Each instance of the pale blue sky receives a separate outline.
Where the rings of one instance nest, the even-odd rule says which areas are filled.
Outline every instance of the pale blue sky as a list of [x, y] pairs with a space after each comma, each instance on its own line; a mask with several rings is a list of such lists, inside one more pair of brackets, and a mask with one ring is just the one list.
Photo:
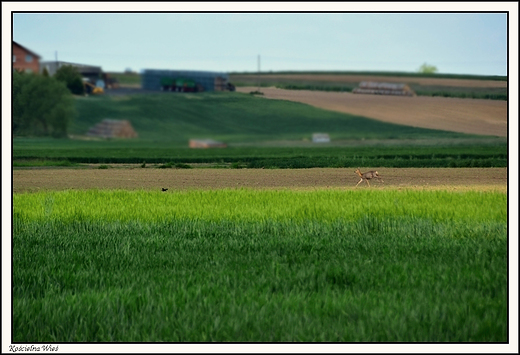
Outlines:
[[57, 50], [58, 60], [102, 66], [105, 71], [122, 71], [128, 68], [138, 71], [145, 69], [166, 69], [257, 72], [257, 59], [260, 54], [262, 71], [300, 70], [375, 71], [397, 71], [414, 72], [425, 62], [436, 66], [441, 73], [492, 75], [507, 75], [507, 15], [503, 13], [396, 13], [369, 14], [365, 13], [127, 13], [39, 13], [13, 13], [13, 39], [42, 56], [42, 60], [54, 60]]

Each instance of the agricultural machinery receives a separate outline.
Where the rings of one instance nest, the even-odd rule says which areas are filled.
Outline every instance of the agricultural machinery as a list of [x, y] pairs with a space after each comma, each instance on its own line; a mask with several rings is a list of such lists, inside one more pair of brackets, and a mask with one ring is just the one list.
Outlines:
[[185, 79], [179, 78], [180, 79], [166, 78], [161, 78], [161, 90], [164, 91], [188, 92], [196, 92], [204, 90], [201, 86], [196, 84], [193, 80], [189, 79]]
[[103, 94], [104, 92], [104, 83], [102, 80], [98, 80], [95, 85], [90, 82], [88, 78], [83, 78], [83, 83], [86, 95], [87, 94], [91, 94], [96, 95]]
[[[197, 82], [193, 79], [179, 78], [166, 77], [162, 77], [160, 81], [160, 85], [161, 91], [184, 92], [200, 92], [205, 91], [205, 88], [211, 91], [213, 90], [207, 88], [210, 87], [217, 91], [235, 91], [235, 86], [230, 83], [226, 82], [225, 78], [220, 77], [216, 77], [212, 83], [208, 83], [208, 78], [202, 78], [203, 82]], [[206, 83], [206, 86], [202, 85]]]

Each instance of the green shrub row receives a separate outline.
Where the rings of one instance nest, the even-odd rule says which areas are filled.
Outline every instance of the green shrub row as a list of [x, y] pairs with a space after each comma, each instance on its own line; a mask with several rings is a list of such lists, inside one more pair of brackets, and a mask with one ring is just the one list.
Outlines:
[[[461, 158], [457, 157], [435, 158], [401, 157], [386, 158], [376, 157], [360, 157], [356, 158], [340, 157], [303, 157], [294, 157], [265, 158], [257, 157], [227, 157], [157, 158], [146, 158], [147, 164], [163, 164], [158, 168], [190, 168], [189, 164], [212, 163], [221, 163], [232, 164], [232, 168], [304, 168], [327, 167], [336, 168], [343, 167], [374, 166], [399, 168], [410, 167], [420, 168], [435, 167], [508, 167], [507, 157], [495, 157], [481, 158], [469, 157]], [[64, 166], [76, 164], [140, 164], [144, 161], [142, 157], [128, 158], [104, 157], [69, 157], [65, 162], [60, 158], [43, 158], [48, 162], [39, 164], [52, 166], [52, 161], [57, 160], [60, 166]], [[24, 166], [15, 160], [12, 166]], [[43, 159], [35, 157], [25, 157], [22, 159]]]

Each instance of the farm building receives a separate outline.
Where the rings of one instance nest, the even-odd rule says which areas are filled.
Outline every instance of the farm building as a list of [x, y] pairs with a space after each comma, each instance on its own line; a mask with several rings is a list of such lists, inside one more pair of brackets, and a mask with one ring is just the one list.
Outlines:
[[154, 70], [148, 69], [143, 71], [141, 76], [142, 80], [142, 89], [146, 90], [161, 91], [178, 91], [187, 92], [210, 91], [222, 91], [234, 89], [228, 82], [229, 77], [227, 73], [218, 72], [196, 71], [166, 70]]
[[135, 138], [138, 136], [131, 124], [128, 120], [124, 120], [104, 119], [103, 121], [90, 128], [88, 132], [87, 131], [87, 136], [105, 138]]
[[103, 78], [103, 72], [101, 67], [89, 65], [73, 63], [61, 61], [45, 61], [40, 63], [40, 74], [45, 69], [47, 70], [50, 76], [54, 75], [58, 69], [64, 66], [71, 66], [77, 68], [79, 73], [85, 78], [88, 78], [90, 82], [94, 83], [98, 80]]
[[369, 82], [364, 81], [360, 83], [358, 88], [356, 88], [351, 92], [361, 94], [371, 94], [388, 95], [411, 96], [415, 96], [415, 94], [408, 85], [400, 83], [391, 83]]
[[209, 139], [190, 139], [189, 143], [189, 147], [192, 148], [224, 148], [228, 146], [224, 143]]
[[39, 65], [40, 56], [32, 51], [14, 41], [12, 43], [12, 53], [13, 57], [12, 60], [13, 70], [24, 71], [28, 73], [38, 73], [40, 64]]
[[330, 142], [330, 138], [328, 134], [324, 133], [314, 133], [312, 136], [312, 141], [315, 143], [328, 143]]

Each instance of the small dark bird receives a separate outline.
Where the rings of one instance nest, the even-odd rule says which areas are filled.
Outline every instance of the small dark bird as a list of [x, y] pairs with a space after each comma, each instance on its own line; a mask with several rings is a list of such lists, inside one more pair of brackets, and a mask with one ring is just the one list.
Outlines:
[[163, 193], [164, 192], [168, 190], [167, 188], [162, 188]]

